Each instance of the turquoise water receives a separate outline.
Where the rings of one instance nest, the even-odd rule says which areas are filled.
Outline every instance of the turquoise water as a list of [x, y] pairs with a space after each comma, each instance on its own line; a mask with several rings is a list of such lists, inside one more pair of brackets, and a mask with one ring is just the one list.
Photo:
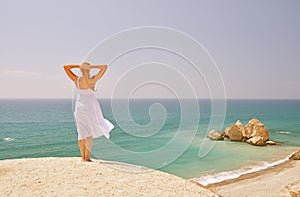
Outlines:
[[[115, 126], [110, 139], [102, 137], [94, 140], [92, 153], [94, 158], [138, 164], [154, 168], [186, 178], [191, 178], [220, 173], [226, 171], [235, 173], [239, 170], [248, 170], [269, 164], [285, 158], [300, 147], [300, 100], [228, 100], [225, 120], [223, 129], [240, 119], [244, 126], [253, 116], [259, 119], [269, 128], [270, 139], [281, 143], [282, 146], [255, 147], [244, 143], [225, 141], [216, 142], [212, 149], [203, 157], [198, 157], [199, 149], [205, 137], [211, 116], [210, 100], [199, 100], [200, 113], [196, 115], [191, 107], [186, 114], [182, 109], [182, 102], [188, 102], [187, 106], [194, 107], [188, 103], [194, 101], [160, 100], [130, 100], [129, 105], [130, 120], [126, 115], [127, 110], [123, 107], [127, 100], [114, 100], [116, 108], [112, 111], [110, 100], [102, 100], [100, 102], [105, 117], [111, 121]], [[0, 100], [0, 159], [26, 158], [33, 157], [67, 157], [80, 156], [77, 144], [77, 134], [73, 117], [72, 100], [36, 100]], [[159, 102], [160, 105], [152, 105]], [[199, 114], [200, 120], [196, 119]], [[152, 107], [149, 114], [149, 108]]]

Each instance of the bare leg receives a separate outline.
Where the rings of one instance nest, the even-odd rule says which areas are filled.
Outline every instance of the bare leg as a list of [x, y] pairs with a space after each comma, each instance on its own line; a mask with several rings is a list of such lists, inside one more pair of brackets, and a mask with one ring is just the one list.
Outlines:
[[84, 140], [78, 140], [78, 143], [82, 158], [82, 161], [85, 161], [85, 145]]
[[91, 135], [90, 137], [86, 138], [85, 147], [86, 145], [85, 154], [85, 161], [87, 161], [91, 162], [90, 156], [90, 152], [92, 147], [92, 141], [93, 139]]

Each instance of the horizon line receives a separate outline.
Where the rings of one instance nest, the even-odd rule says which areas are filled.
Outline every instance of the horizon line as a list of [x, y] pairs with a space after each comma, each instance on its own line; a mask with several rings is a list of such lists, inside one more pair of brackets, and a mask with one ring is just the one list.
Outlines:
[[[197, 101], [198, 100], [300, 100], [300, 98], [212, 98], [196, 98]], [[64, 97], [48, 98], [44, 97], [40, 98], [36, 97], [27, 97], [21, 98], [18, 97], [14, 98], [0, 98], [0, 100], [71, 100], [75, 98], [67, 97], [69, 98]], [[148, 100], [153, 99], [170, 100], [194, 100], [195, 98], [158, 98], [152, 97], [150, 98], [131, 98], [128, 100]], [[125, 100], [129, 98], [111, 98], [105, 97], [107, 98], [98, 98], [96, 99], [109, 100]]]

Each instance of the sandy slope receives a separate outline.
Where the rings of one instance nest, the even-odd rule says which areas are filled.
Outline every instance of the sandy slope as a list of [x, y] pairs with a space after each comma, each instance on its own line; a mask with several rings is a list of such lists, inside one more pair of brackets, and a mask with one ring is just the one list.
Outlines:
[[27, 159], [5, 160], [0, 161], [0, 186], [1, 184], [0, 196], [217, 196], [210, 191], [195, 185], [189, 181], [183, 179], [169, 174], [141, 167], [118, 163], [113, 163], [101, 161], [95, 161], [91, 163], [85, 162], [81, 162], [81, 158], [40, 158], [36, 159]]

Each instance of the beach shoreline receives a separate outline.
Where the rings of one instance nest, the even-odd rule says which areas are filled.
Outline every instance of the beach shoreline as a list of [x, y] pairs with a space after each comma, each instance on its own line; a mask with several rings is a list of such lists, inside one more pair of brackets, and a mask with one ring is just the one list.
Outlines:
[[193, 182], [199, 186], [208, 189], [217, 194], [223, 197], [230, 196], [230, 197], [235, 196], [241, 197], [244, 196], [258, 196], [256, 197], [265, 196], [265, 197], [272, 196], [285, 196], [300, 197], [300, 160], [287, 160], [286, 162], [255, 172], [247, 174], [242, 175], [238, 178], [230, 179], [220, 182], [207, 185], [207, 186], [202, 185], [197, 182]]

